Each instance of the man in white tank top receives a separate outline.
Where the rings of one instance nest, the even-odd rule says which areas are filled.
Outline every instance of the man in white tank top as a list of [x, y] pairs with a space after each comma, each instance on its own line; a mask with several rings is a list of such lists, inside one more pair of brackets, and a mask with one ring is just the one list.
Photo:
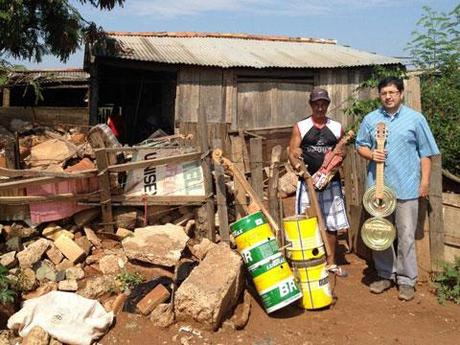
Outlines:
[[[325, 89], [316, 88], [311, 92], [309, 103], [312, 109], [312, 115], [309, 117], [296, 123], [293, 128], [289, 146], [289, 159], [293, 167], [298, 166], [298, 160], [303, 159], [310, 174], [313, 175], [321, 166], [324, 160], [325, 155], [328, 151], [333, 149], [343, 135], [343, 130], [340, 123], [331, 119], [326, 116], [327, 110], [330, 103], [330, 97]], [[349, 223], [347, 217], [340, 178], [337, 174], [325, 189], [317, 192], [318, 199], [327, 230], [327, 240], [332, 253], [328, 253], [327, 261], [330, 271], [340, 276], [346, 276], [346, 272], [336, 265], [335, 256], [337, 241], [337, 231], [347, 231], [349, 227]], [[297, 188], [296, 199], [296, 214], [303, 214], [309, 205], [308, 194], [303, 180], [299, 180]]]

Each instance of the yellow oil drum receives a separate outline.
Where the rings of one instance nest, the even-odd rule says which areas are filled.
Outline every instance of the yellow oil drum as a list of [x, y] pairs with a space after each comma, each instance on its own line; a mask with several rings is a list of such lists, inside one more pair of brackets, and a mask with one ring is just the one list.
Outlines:
[[311, 310], [316, 309], [320, 309], [329, 306], [332, 302], [332, 296], [325, 259], [319, 259], [302, 262], [292, 262], [292, 269], [297, 281], [299, 284], [303, 294], [303, 298], [299, 302], [300, 307]]
[[302, 298], [302, 293], [298, 286], [290, 268], [282, 254], [278, 253], [260, 262], [252, 267], [249, 271], [253, 279], [254, 284], [259, 295], [261, 297], [262, 303], [267, 313], [270, 313], [280, 309]]
[[238, 251], [241, 255], [248, 269], [262, 261], [274, 255], [279, 253], [279, 248], [275, 237], [270, 226], [262, 212], [260, 211], [247, 216], [230, 225], [230, 228], [235, 239]]
[[304, 261], [322, 258], [325, 254], [324, 244], [323, 243], [318, 226], [316, 217], [309, 218], [300, 215], [298, 216], [288, 217], [283, 219], [283, 224], [286, 242], [290, 246], [286, 248], [286, 256], [289, 260], [296, 261]]

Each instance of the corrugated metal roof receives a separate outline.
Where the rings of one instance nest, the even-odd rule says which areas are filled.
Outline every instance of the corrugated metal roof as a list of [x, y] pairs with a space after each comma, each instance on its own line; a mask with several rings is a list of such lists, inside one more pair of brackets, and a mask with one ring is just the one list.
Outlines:
[[90, 75], [86, 72], [81, 69], [50, 69], [48, 70], [36, 70], [16, 71], [9, 74], [10, 84], [16, 84], [27, 83], [31, 81], [35, 80], [40, 82], [40, 84], [71, 83], [79, 82], [83, 83], [87, 83], [89, 79]]
[[339, 45], [333, 40], [298, 38], [292, 38], [280, 36], [260, 36], [224, 34], [176, 33], [108, 33], [108, 40], [115, 40], [122, 49], [122, 52], [110, 53], [106, 51], [98, 50], [95, 55], [116, 57], [125, 59], [156, 62], [160, 63], [198, 65], [203, 66], [213, 66], [225, 68], [238, 67], [267, 68], [273, 67], [286, 68], [329, 68], [376, 65], [401, 64], [400, 60], [366, 52]]

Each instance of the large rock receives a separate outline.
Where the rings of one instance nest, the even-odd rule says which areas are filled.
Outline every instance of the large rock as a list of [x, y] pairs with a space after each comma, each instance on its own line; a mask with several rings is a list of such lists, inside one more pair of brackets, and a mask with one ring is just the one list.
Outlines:
[[182, 284], [176, 292], [175, 301], [175, 308], [176, 318], [183, 321], [192, 319], [200, 323], [205, 327], [209, 329], [216, 330], [220, 325], [224, 317], [227, 316], [237, 303], [239, 297], [242, 291], [244, 284], [243, 262], [240, 256], [234, 252], [225, 244], [219, 244], [208, 252], [204, 260], [195, 268], [187, 279]]
[[144, 227], [135, 229], [134, 236], [126, 238], [122, 242], [124, 250], [128, 258], [165, 266], [175, 266], [179, 260], [189, 238], [185, 233], [181, 226], [170, 224]]
[[31, 267], [35, 263], [39, 261], [43, 255], [50, 245], [50, 241], [45, 239], [41, 238], [30, 245], [25, 249], [17, 254], [17, 258], [21, 267]]

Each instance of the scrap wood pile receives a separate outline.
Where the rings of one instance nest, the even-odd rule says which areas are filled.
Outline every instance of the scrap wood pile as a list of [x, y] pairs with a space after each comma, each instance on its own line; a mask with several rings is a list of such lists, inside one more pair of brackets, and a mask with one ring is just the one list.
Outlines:
[[[241, 257], [226, 244], [218, 244], [196, 237], [195, 205], [188, 202], [152, 206], [145, 203], [135, 206], [112, 204], [112, 226], [117, 231], [107, 232], [101, 214], [99, 172], [95, 151], [101, 148], [107, 148], [108, 165], [129, 164], [138, 156], [144, 157], [138, 149], [128, 148], [123, 150], [102, 124], [90, 129], [38, 127], [15, 120], [16, 128], [1, 130], [0, 205], [2, 211], [0, 218], [0, 265], [6, 269], [0, 273], [5, 279], [5, 288], [18, 294], [10, 304], [8, 327], [13, 331], [4, 331], [2, 336], [7, 338], [24, 337], [23, 342], [87, 344], [105, 334], [113, 322], [114, 315], [121, 310], [145, 315], [156, 325], [165, 327], [176, 321], [196, 320], [206, 329], [214, 330], [233, 315], [229, 322], [234, 328], [245, 327], [249, 314], [249, 296], [243, 293], [245, 280]], [[155, 158], [174, 155], [190, 155], [189, 137], [155, 136], [144, 143], [141, 149], [155, 152]], [[138, 183], [128, 173], [109, 174], [111, 196], [127, 196], [126, 187], [132, 180], [131, 191], [139, 184], [144, 192], [146, 183]], [[55, 316], [60, 313], [77, 321], [72, 324], [61, 324], [57, 328]], [[156, 188], [167, 190], [172, 181]], [[141, 180], [145, 182], [146, 166]]]
[[[225, 243], [216, 244], [197, 235], [196, 205], [189, 202], [150, 206], [144, 197], [136, 198], [152, 186], [149, 165], [143, 165], [142, 180], [122, 171], [108, 173], [112, 210], [110, 227], [117, 231], [108, 231], [101, 212], [101, 172], [96, 156], [97, 149], [106, 149], [108, 166], [124, 165], [155, 158], [190, 155], [190, 146], [183, 136], [154, 136], [137, 147], [123, 149], [103, 124], [91, 128], [39, 127], [16, 120], [13, 128], [0, 130], [0, 173], [2, 180], [0, 184], [1, 232], [2, 238], [0, 264], [7, 268], [6, 276], [10, 282], [9, 286], [18, 293], [12, 313], [20, 307], [19, 302], [32, 301], [22, 305], [22, 309], [11, 317], [8, 326], [15, 331], [6, 334], [10, 337], [20, 336], [58, 340], [64, 343], [86, 343], [103, 335], [113, 322], [113, 316], [121, 310], [143, 314], [156, 325], [166, 327], [176, 321], [196, 320], [204, 329], [215, 330], [224, 322], [234, 328], [244, 327], [248, 320], [251, 300], [246, 289], [247, 280], [241, 257], [235, 250], [235, 239], [228, 232], [228, 223], [235, 222], [235, 202], [238, 187], [233, 175], [226, 170], [224, 176], [224, 189], [227, 219], [223, 220], [216, 214], [219, 231], [216, 242], [230, 242], [231, 248]], [[97, 316], [104, 327], [86, 324], [86, 337], [71, 338], [79, 332], [69, 327], [64, 334], [53, 329], [50, 310], [43, 307], [54, 301], [70, 298], [59, 294], [78, 295], [85, 299], [72, 300], [78, 306], [85, 306], [89, 301], [98, 301]], [[264, 171], [268, 179], [279, 164], [277, 157]], [[134, 197], [134, 205], [116, 201], [125, 199], [130, 192]], [[170, 181], [154, 188], [168, 192]], [[262, 200], [272, 197], [272, 192], [263, 190]], [[262, 207], [259, 203], [245, 210], [249, 213]], [[68, 313], [74, 313], [78, 308], [69, 304]], [[274, 198], [279, 199], [275, 184]], [[274, 214], [270, 209], [266, 215]]]

